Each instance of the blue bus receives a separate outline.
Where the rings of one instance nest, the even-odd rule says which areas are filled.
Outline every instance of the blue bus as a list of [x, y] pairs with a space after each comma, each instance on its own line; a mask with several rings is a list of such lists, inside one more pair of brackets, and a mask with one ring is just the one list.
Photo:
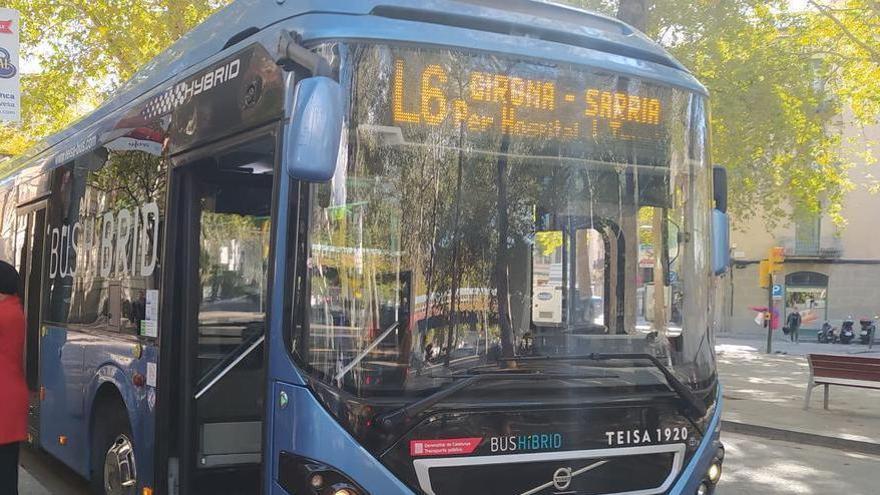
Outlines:
[[711, 494], [720, 477], [724, 451], [720, 441], [721, 396], [713, 349], [714, 279], [727, 267], [726, 175], [710, 164], [708, 92], [681, 64], [641, 34], [615, 19], [544, 2], [469, 0], [239, 0], [216, 14], [150, 62], [95, 112], [13, 161], [0, 186], [0, 255], [21, 270], [28, 323], [26, 372], [31, 394], [30, 441], [91, 481], [94, 493], [118, 495], [189, 494], [398, 495]]

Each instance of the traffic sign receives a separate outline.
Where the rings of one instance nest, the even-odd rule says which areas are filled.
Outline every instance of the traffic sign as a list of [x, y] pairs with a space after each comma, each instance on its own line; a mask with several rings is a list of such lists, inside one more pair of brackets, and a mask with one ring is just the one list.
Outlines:
[[19, 122], [21, 117], [20, 91], [19, 38], [20, 16], [16, 10], [7, 8], [0, 8], [0, 121]]
[[771, 293], [773, 300], [782, 300], [784, 292], [784, 286], [781, 284], [773, 284], [771, 291]]

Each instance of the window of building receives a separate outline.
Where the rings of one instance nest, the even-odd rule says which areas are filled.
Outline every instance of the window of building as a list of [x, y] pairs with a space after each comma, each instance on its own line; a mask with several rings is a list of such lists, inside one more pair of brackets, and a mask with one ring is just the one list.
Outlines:
[[785, 318], [792, 312], [796, 310], [801, 314], [803, 328], [818, 328], [827, 318], [827, 300], [828, 276], [817, 272], [802, 271], [788, 274], [785, 279], [786, 287], [786, 300]]
[[821, 218], [820, 214], [816, 211], [809, 210], [804, 208], [795, 213], [795, 246], [796, 254], [813, 254], [818, 253], [820, 246], [820, 226]]

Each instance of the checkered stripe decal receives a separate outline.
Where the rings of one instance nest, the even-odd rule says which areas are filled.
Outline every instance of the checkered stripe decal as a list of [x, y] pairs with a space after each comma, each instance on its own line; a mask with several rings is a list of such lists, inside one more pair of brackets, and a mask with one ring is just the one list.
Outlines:
[[210, 91], [239, 76], [241, 62], [239, 58], [203, 73], [187, 81], [178, 83], [161, 94], [149, 100], [142, 111], [143, 118], [150, 120], [168, 114], [195, 96], [204, 92]]
[[147, 103], [142, 111], [142, 115], [149, 121], [157, 117], [165, 115], [169, 113], [184, 103], [186, 99], [186, 84], [179, 84], [173, 88], [170, 88], [163, 93], [153, 98]]

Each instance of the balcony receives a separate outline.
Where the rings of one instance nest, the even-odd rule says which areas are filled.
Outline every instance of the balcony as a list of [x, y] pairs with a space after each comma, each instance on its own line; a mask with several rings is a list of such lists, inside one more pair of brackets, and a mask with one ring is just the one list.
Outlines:
[[806, 240], [789, 237], [779, 239], [780, 245], [785, 248], [785, 257], [790, 258], [821, 259], [837, 259], [841, 257], [843, 252], [840, 239], [836, 237], [825, 237], [818, 239], [814, 239]]

